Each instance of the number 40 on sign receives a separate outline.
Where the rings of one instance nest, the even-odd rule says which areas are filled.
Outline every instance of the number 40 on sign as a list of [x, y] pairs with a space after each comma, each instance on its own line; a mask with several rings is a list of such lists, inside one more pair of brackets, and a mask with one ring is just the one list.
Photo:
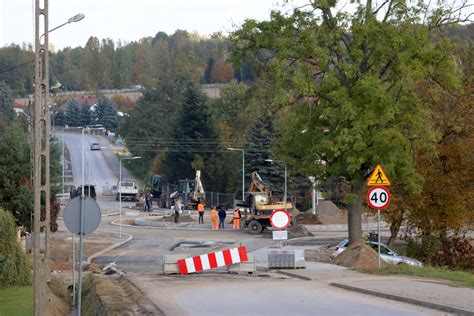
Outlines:
[[383, 209], [387, 207], [389, 205], [390, 201], [390, 193], [388, 189], [384, 187], [378, 186], [380, 187], [375, 187], [371, 188], [368, 192], [367, 199], [369, 206], [374, 209]]

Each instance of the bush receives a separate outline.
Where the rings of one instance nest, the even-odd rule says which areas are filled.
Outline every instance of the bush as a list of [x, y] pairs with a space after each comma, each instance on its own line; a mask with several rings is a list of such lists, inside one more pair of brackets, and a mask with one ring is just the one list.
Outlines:
[[438, 237], [430, 235], [423, 235], [419, 238], [407, 237], [407, 256], [410, 257], [416, 258], [432, 266], [435, 256], [436, 256], [441, 245], [441, 243]]
[[31, 267], [29, 262], [19, 243], [16, 232], [16, 226], [14, 218], [10, 212], [0, 210], [0, 287], [31, 284]]

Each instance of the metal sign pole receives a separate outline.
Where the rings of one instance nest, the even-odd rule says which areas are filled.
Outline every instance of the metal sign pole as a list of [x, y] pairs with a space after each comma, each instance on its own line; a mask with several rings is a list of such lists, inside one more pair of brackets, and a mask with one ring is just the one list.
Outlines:
[[75, 306], [76, 300], [76, 264], [75, 245], [75, 240], [74, 233], [72, 233], [72, 262], [73, 270], [72, 268], [73, 284], [73, 306]]
[[378, 224], [377, 228], [378, 242], [378, 268], [379, 270], [381, 266], [380, 251], [380, 208], [377, 209]]

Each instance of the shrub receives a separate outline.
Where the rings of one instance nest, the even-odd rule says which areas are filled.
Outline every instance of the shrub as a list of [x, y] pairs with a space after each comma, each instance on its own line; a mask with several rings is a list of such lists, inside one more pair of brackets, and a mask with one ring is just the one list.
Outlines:
[[0, 210], [0, 287], [3, 287], [19, 285], [27, 285], [31, 283], [31, 267], [29, 262], [19, 243], [16, 232], [16, 226], [14, 218], [10, 212]]

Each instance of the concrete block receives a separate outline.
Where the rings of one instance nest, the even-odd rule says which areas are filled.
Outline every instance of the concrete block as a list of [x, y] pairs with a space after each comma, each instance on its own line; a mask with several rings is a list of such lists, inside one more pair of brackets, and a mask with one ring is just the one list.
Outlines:
[[226, 268], [229, 273], [239, 273], [256, 274], [256, 263], [255, 258], [254, 256], [249, 254], [248, 257], [248, 261], [230, 265]]
[[304, 268], [305, 266], [304, 250], [300, 249], [285, 250], [279, 249], [273, 249], [268, 251], [268, 266], [270, 269], [275, 268], [290, 268], [294, 269], [299, 268]]
[[163, 263], [163, 274], [167, 275], [172, 274], [178, 274], [179, 272], [178, 266], [177, 263], [178, 260], [187, 258], [192, 256], [189, 254], [170, 254], [168, 255], [163, 255], [162, 261]]

